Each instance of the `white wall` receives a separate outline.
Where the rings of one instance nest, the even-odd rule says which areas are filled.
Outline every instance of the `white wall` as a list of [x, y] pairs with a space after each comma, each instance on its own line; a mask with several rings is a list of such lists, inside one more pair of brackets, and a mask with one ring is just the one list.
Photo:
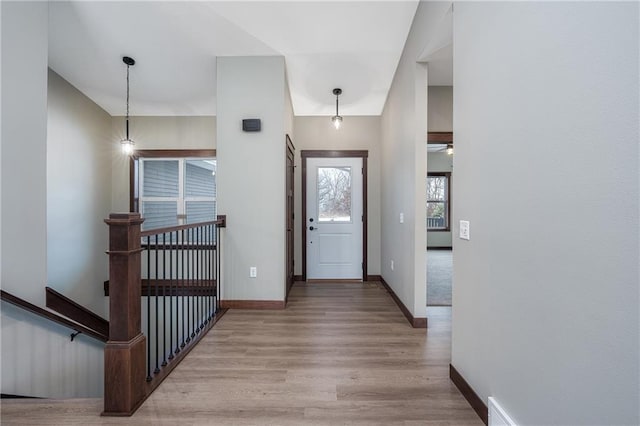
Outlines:
[[43, 305], [45, 296], [44, 288], [47, 279], [46, 264], [46, 165], [47, 105], [48, 8], [47, 2], [2, 2], [2, 96], [2, 210], [3, 225], [1, 238], [2, 250], [2, 288], [35, 304]]
[[[427, 169], [426, 148], [427, 118], [427, 66], [416, 63], [450, 6], [450, 2], [421, 2], [416, 11], [416, 15], [401, 57], [383, 112], [382, 120], [381, 179], [382, 184], [381, 199], [381, 265], [382, 275], [414, 317], [426, 317], [426, 260], [424, 254], [426, 243], [426, 173]], [[404, 212], [404, 224], [399, 224], [399, 215]], [[396, 264], [393, 272], [390, 267], [391, 259]]]
[[381, 136], [380, 132], [381, 120], [380, 116], [345, 116], [340, 130], [336, 130], [329, 117], [305, 116], [296, 116], [295, 121], [296, 136], [293, 141], [296, 148], [295, 165], [295, 266], [295, 272], [298, 276], [302, 271], [301, 222], [302, 218], [301, 199], [302, 186], [301, 177], [301, 160], [300, 151], [305, 150], [369, 150], [367, 163], [368, 169], [368, 275], [380, 275], [380, 154]]
[[[47, 104], [48, 8], [47, 2], [2, 2], [0, 6], [2, 13], [2, 165], [1, 169], [2, 201], [2, 288], [36, 305], [44, 306], [47, 277]], [[48, 397], [99, 396], [102, 391], [102, 345], [85, 336], [79, 336], [74, 343], [69, 340], [70, 330], [2, 302], [1, 313], [2, 324], [1, 393]]]
[[428, 97], [428, 131], [439, 132], [447, 132], [453, 130], [453, 86], [429, 86]]
[[[2, 393], [47, 398], [81, 398], [102, 397], [104, 386], [104, 344], [82, 334], [75, 337], [74, 342], [70, 341], [70, 335], [73, 330], [36, 316], [12, 305], [2, 302]], [[40, 290], [44, 293], [44, 287]]]
[[[135, 116], [130, 118], [130, 135], [135, 144], [135, 149], [216, 149], [216, 116]], [[129, 212], [129, 158], [121, 152], [120, 140], [124, 139], [125, 131], [125, 117], [112, 117], [112, 136], [111, 141], [112, 151], [112, 212]]]
[[48, 80], [47, 190], [47, 239], [48, 273], [47, 284], [61, 293], [104, 317], [108, 318], [108, 302], [104, 295], [103, 283], [108, 277], [108, 257], [104, 252], [108, 247], [108, 229], [103, 220], [108, 217], [111, 207], [111, 116], [53, 71], [49, 69]]
[[639, 424], [639, 172], [639, 58], [638, 3], [547, 3], [486, 3], [464, 2], [454, 4], [454, 47], [455, 219], [470, 220], [471, 241], [454, 240], [453, 334], [452, 363], [483, 400], [494, 395], [518, 425]]
[[[284, 58], [277, 56], [259, 57], [219, 57], [217, 61], [217, 153], [220, 160], [217, 171], [218, 213], [227, 215], [227, 227], [223, 233], [223, 298], [229, 300], [272, 300], [283, 301], [285, 297], [285, 181], [286, 156], [285, 151], [285, 81]], [[259, 117], [262, 121], [262, 132], [242, 132], [242, 119]], [[251, 265], [257, 267], [257, 278], [248, 278]]]
[[[429, 86], [428, 91], [428, 130], [443, 132], [453, 130], [453, 86]], [[427, 167], [428, 172], [452, 172], [453, 169], [453, 157], [442, 152], [433, 152], [428, 154]], [[427, 247], [452, 247], [452, 233], [449, 231], [430, 231], [427, 235]], [[455, 185], [451, 184], [451, 197], [455, 189]], [[451, 183], [453, 183], [454, 177], [452, 173], [451, 178]]]

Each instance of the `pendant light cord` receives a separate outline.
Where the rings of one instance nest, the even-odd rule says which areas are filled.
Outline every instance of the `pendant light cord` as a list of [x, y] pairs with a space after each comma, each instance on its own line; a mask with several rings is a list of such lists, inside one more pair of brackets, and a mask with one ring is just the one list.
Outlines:
[[127, 63], [127, 71], [126, 80], [127, 84], [126, 99], [126, 140], [129, 140], [129, 69], [130, 67]]

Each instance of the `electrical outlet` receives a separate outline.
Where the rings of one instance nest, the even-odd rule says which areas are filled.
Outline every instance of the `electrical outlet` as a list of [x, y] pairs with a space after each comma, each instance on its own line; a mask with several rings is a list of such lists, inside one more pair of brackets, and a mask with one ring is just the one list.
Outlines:
[[257, 276], [257, 267], [250, 267], [250, 278], [256, 278]]
[[405, 214], [401, 213], [399, 215], [399, 221], [402, 225], [404, 222], [404, 215]]
[[470, 225], [469, 221], [461, 220], [459, 222], [459, 238], [462, 239], [466, 240], [470, 240]]
[[395, 261], [391, 260], [390, 265], [391, 270], [393, 271], [394, 269], [394, 262]]

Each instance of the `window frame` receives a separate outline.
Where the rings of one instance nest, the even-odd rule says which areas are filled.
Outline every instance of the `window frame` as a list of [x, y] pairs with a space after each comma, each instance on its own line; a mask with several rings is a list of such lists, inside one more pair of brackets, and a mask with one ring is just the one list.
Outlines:
[[[186, 161], [190, 159], [207, 158], [217, 158], [215, 149], [197, 149], [195, 150], [137, 150], [130, 155], [130, 163], [129, 178], [130, 182], [129, 195], [130, 212], [140, 212], [140, 205], [141, 201], [140, 190], [141, 160], [154, 159], [168, 159], [183, 160], [179, 162], [179, 185], [183, 185], [183, 168]], [[183, 197], [183, 201], [193, 201], [193, 197]], [[178, 214], [180, 215], [181, 208], [178, 205]], [[213, 200], [217, 200], [217, 190], [216, 195]], [[184, 191], [183, 187], [179, 191]], [[172, 201], [174, 197], [170, 197]]]
[[[444, 204], [445, 206], [445, 227], [441, 228], [428, 228], [428, 215], [427, 218], [427, 232], [451, 232], [451, 187], [452, 185], [451, 172], [427, 172], [427, 179], [431, 177], [443, 177], [447, 180], [445, 183], [446, 187]], [[439, 200], [432, 200], [430, 201], [427, 197], [427, 202], [425, 208], [428, 208], [428, 204], [431, 202], [443, 202]]]

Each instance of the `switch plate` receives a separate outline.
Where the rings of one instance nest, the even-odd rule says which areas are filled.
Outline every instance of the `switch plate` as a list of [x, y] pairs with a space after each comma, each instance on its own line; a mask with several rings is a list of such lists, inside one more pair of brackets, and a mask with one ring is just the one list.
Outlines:
[[405, 214], [401, 213], [399, 215], [399, 221], [401, 224], [404, 223], [404, 215]]
[[257, 267], [250, 267], [250, 278], [256, 278], [257, 276]]
[[391, 260], [390, 265], [391, 270], [393, 271], [394, 269], [394, 262], [395, 261]]
[[462, 239], [466, 240], [470, 240], [470, 221], [460, 220], [459, 223], [459, 238]]

